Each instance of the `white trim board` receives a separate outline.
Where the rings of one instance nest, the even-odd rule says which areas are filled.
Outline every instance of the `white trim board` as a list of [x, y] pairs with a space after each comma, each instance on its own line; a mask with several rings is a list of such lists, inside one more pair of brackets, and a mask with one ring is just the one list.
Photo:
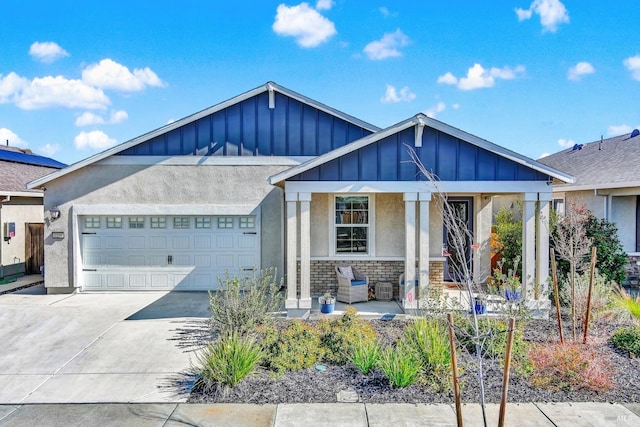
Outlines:
[[285, 181], [285, 193], [305, 192], [316, 193], [406, 193], [410, 192], [421, 193], [487, 193], [493, 194], [498, 193], [551, 193], [552, 189], [548, 183], [543, 181], [442, 181], [437, 183], [437, 189], [431, 183], [424, 181]]
[[290, 157], [282, 156], [127, 156], [115, 155], [95, 163], [101, 165], [141, 165], [145, 166], [152, 165], [175, 166], [295, 166], [314, 158], [313, 156]]
[[260, 207], [257, 205], [139, 205], [132, 204], [128, 205], [73, 205], [73, 215], [156, 215], [160, 216], [183, 215], [258, 215]]

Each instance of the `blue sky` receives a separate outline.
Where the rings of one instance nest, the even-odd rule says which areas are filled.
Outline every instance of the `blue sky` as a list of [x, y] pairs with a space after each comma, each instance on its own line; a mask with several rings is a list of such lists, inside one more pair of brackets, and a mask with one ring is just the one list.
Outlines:
[[322, 0], [314, 2], [247, 1], [140, 1], [122, 2], [26, 1], [3, 4], [0, 36], [0, 139], [69, 164], [271, 81], [383, 128], [422, 112], [455, 127], [534, 158], [572, 145], [626, 133], [640, 126], [638, 103], [640, 92], [640, 10], [636, 0], [596, 1], [587, 0], [391, 1]]

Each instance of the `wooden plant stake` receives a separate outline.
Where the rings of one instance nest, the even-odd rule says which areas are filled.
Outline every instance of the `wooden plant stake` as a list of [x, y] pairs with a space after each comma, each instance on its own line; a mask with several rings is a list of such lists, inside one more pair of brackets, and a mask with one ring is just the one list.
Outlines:
[[590, 270], [590, 276], [588, 294], [586, 311], [583, 340], [583, 344], [587, 344], [588, 332], [588, 328], [590, 316], [592, 292], [594, 279], [595, 270], [595, 266], [597, 258], [597, 247], [593, 246], [592, 251]]
[[504, 427], [505, 419], [505, 413], [506, 409], [509, 380], [512, 347], [515, 324], [515, 318], [513, 317], [509, 319], [507, 341], [505, 355], [505, 359], [503, 379], [503, 387], [499, 415], [499, 420], [498, 427]]
[[552, 271], [552, 275], [554, 288], [554, 293], [556, 310], [560, 341], [561, 345], [564, 342], [563, 335], [562, 321], [561, 316], [559, 298], [559, 289], [558, 284], [556, 264], [555, 257], [555, 252], [552, 247], [550, 250], [550, 255]]
[[458, 379], [458, 373], [456, 353], [455, 338], [453, 327], [453, 318], [452, 313], [448, 313], [447, 315], [449, 338], [451, 350], [451, 359], [453, 378], [453, 383], [455, 400], [456, 410], [457, 426], [462, 427], [463, 425], [462, 415], [461, 408], [461, 402], [460, 389]]

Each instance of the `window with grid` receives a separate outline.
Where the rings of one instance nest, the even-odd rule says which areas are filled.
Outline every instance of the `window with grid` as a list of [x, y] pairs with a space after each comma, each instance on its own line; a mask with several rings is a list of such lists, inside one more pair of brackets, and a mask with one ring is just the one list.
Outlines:
[[218, 220], [218, 228], [221, 229], [230, 228], [228, 229], [233, 228], [233, 218], [231, 217], [219, 217]]
[[335, 209], [335, 250], [337, 254], [362, 253], [362, 254], [369, 253], [370, 234], [369, 213], [369, 196], [335, 196], [334, 211]]
[[100, 217], [96, 216], [91, 216], [89, 217], [85, 217], [84, 220], [84, 227], [87, 228], [100, 228], [101, 224]]
[[144, 217], [129, 217], [128, 223], [130, 229], [143, 229], [144, 227]]
[[253, 216], [248, 216], [246, 217], [240, 217], [239, 220], [239, 228], [255, 228], [255, 217]]
[[195, 228], [203, 229], [204, 228], [211, 228], [211, 218], [207, 216], [205, 217], [196, 217], [195, 220]]
[[174, 229], [186, 229], [190, 228], [190, 218], [188, 217], [174, 217], [173, 220], [173, 225]]
[[150, 220], [150, 227], [153, 229], [162, 229], [166, 228], [166, 217], [151, 217]]
[[120, 217], [107, 217], [106, 220], [106, 227], [111, 229], [118, 228], [122, 228], [122, 218]]

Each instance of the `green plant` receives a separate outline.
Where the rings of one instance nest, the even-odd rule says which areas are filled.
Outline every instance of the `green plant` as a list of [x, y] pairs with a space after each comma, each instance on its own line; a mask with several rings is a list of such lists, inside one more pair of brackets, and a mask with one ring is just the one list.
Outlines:
[[347, 307], [344, 314], [340, 317], [332, 320], [322, 319], [317, 326], [320, 331], [322, 345], [325, 351], [324, 359], [335, 364], [344, 364], [348, 362], [354, 345], [357, 341], [362, 341], [373, 340], [376, 336], [375, 332], [369, 323], [361, 319], [357, 314], [357, 310], [352, 307]]
[[612, 387], [612, 380], [613, 372], [607, 361], [599, 356], [592, 348], [586, 345], [575, 343], [547, 343], [534, 346], [529, 353], [533, 368], [530, 378], [531, 383], [535, 386], [555, 390], [569, 391], [573, 390], [586, 389], [597, 391], [607, 390]]
[[[496, 253], [500, 253], [506, 270], [512, 270], [514, 275], [521, 276], [521, 267], [514, 262], [517, 258], [519, 260], [522, 253], [522, 221], [515, 217], [516, 211], [502, 206], [497, 213], [494, 220], [495, 246], [491, 249]], [[517, 210], [520, 211], [520, 205]]]
[[282, 296], [279, 291], [280, 286], [275, 282], [276, 268], [267, 268], [258, 274], [255, 270], [252, 275], [243, 275], [239, 277], [231, 277], [227, 274], [224, 279], [219, 279], [219, 289], [215, 292], [209, 292], [209, 308], [212, 313], [210, 324], [212, 331], [220, 335], [235, 333], [242, 335], [253, 333], [256, 327], [273, 323], [281, 305]]
[[450, 347], [447, 332], [442, 322], [435, 319], [418, 318], [405, 327], [405, 333], [404, 340], [406, 347], [413, 351], [420, 360], [423, 368], [423, 373], [427, 381], [431, 380], [441, 387], [448, 383], [448, 377], [450, 373], [451, 355]]
[[420, 375], [422, 368], [421, 362], [415, 353], [402, 345], [394, 347], [390, 347], [383, 351], [380, 359], [378, 365], [389, 380], [392, 387], [406, 387], [416, 382]]
[[617, 330], [612, 335], [610, 339], [613, 346], [618, 350], [632, 357], [640, 356], [640, 327], [626, 327]]
[[629, 317], [637, 322], [640, 322], [640, 296], [634, 297], [630, 295], [620, 286], [616, 286], [612, 294], [612, 306], [626, 315], [625, 317]]
[[380, 343], [376, 340], [357, 340], [353, 345], [350, 358], [351, 363], [361, 372], [366, 375], [378, 364], [381, 356]]
[[268, 368], [277, 374], [281, 374], [287, 371], [295, 371], [311, 367], [322, 357], [323, 351], [318, 331], [312, 326], [300, 320], [294, 319], [286, 324], [285, 328], [280, 328], [273, 326], [262, 328], [262, 339], [261, 341], [266, 353], [265, 362]]
[[263, 356], [262, 350], [253, 338], [241, 337], [236, 334], [231, 334], [220, 338], [213, 344], [208, 344], [201, 353], [196, 356], [199, 363], [200, 381], [206, 389], [233, 387], [248, 375], [253, 372]]

